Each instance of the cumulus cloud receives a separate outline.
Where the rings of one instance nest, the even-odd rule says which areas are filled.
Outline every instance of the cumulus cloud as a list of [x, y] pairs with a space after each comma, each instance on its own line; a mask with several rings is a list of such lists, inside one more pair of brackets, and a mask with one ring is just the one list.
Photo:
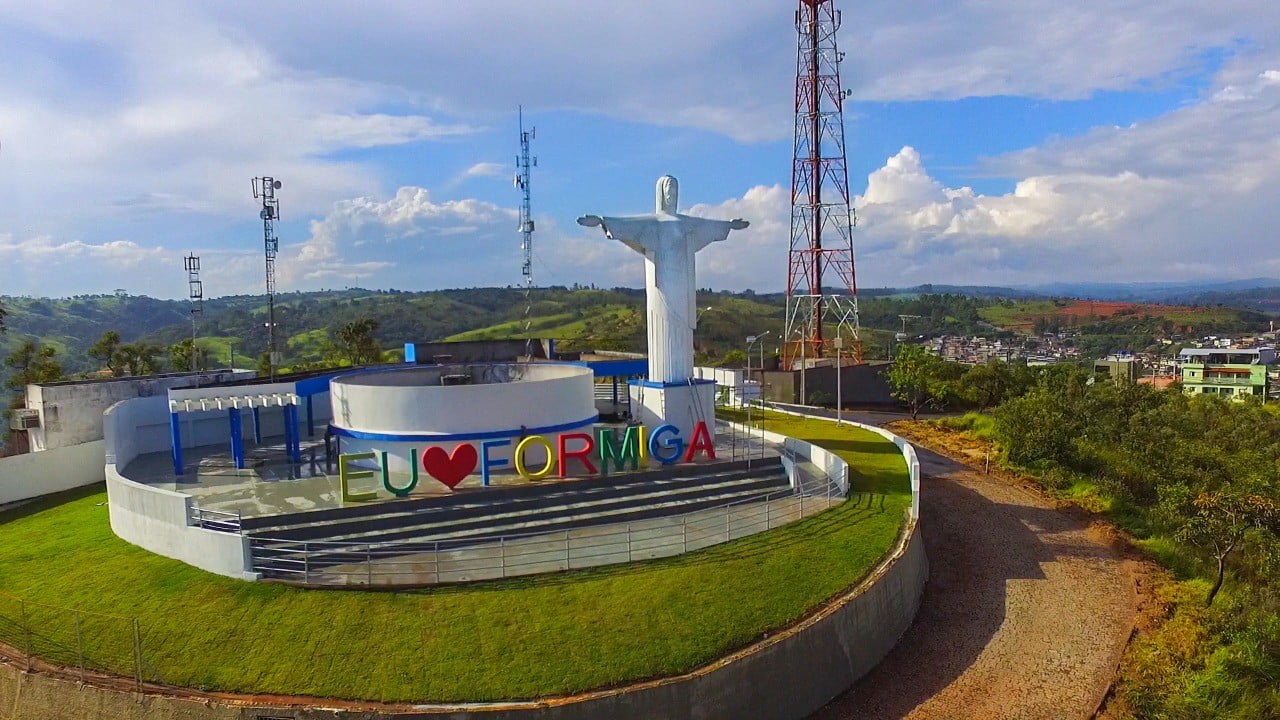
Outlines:
[[1247, 80], [1221, 86], [1233, 92], [1213, 92], [1204, 100], [1145, 123], [1122, 128], [1100, 128], [1088, 134], [985, 160], [986, 172], [1018, 178], [1012, 193], [983, 196], [966, 187], [948, 189], [929, 175], [916, 150], [906, 147], [869, 176], [866, 193], [855, 200], [863, 222], [858, 235], [863, 267], [892, 282], [988, 282], [1021, 283], [1064, 279], [1133, 280], [1157, 278], [1206, 279], [1276, 275], [1280, 263], [1273, 250], [1273, 230], [1280, 216], [1271, 195], [1280, 181], [1280, 142], [1273, 129], [1280, 113], [1280, 87], [1269, 70], [1247, 74]]
[[513, 237], [518, 218], [516, 211], [475, 199], [435, 201], [428, 189], [417, 187], [402, 187], [388, 200], [364, 197], [340, 201], [321, 219], [310, 222], [310, 237], [298, 247], [286, 248], [281, 266], [281, 283], [290, 289], [308, 289], [337, 283], [353, 285], [376, 277], [375, 286], [441, 287], [470, 278], [474, 283], [484, 277], [486, 266], [496, 260], [503, 243]]

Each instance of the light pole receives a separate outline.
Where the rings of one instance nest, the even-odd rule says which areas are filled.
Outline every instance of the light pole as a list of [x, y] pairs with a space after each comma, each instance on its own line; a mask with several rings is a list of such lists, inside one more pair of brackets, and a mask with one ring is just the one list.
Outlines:
[[837, 397], [837, 406], [836, 410], [837, 416], [837, 423], [842, 425], [842, 371], [841, 352], [843, 345], [843, 336], [838, 336], [833, 339], [833, 345], [836, 351]]
[[[753, 345], [759, 343], [760, 349], [760, 369], [763, 374], [764, 354], [764, 345], [762, 341], [764, 337], [770, 335], [773, 331], [765, 331], [765, 332], [747, 337], [747, 349], [746, 347], [747, 361], [746, 376], [743, 383], [750, 382], [750, 352]], [[760, 385], [761, 392], [760, 397], [762, 401], [763, 375]]]

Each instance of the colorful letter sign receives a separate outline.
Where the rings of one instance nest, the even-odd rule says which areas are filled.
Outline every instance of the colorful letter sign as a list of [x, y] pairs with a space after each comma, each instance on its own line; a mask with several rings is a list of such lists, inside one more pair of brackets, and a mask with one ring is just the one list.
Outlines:
[[[479, 451], [471, 443], [458, 443], [449, 452], [440, 446], [430, 446], [419, 456], [417, 449], [410, 449], [410, 481], [404, 487], [397, 487], [390, 482], [387, 452], [344, 454], [338, 458], [343, 502], [369, 501], [378, 497], [376, 492], [351, 492], [350, 481], [375, 476], [373, 471], [359, 469], [354, 463], [361, 460], [380, 459], [382, 487], [397, 497], [407, 497], [418, 485], [419, 467], [451, 490], [455, 489], [479, 466], [483, 485], [490, 486], [492, 469], [510, 464], [523, 479], [531, 481], [540, 480], [556, 473], [561, 477], [569, 477], [571, 471], [580, 468], [588, 474], [608, 475], [610, 462], [617, 471], [628, 467], [634, 471], [646, 464], [650, 457], [664, 465], [693, 462], [700, 453], [712, 460], [716, 459], [713, 436], [705, 422], [699, 420], [687, 445], [678, 428], [669, 424], [660, 426], [651, 432], [644, 426], [627, 427], [620, 440], [612, 429], [600, 429], [595, 437], [585, 433], [567, 433], [559, 435], [554, 443], [546, 437], [534, 434], [521, 439], [514, 449], [511, 461], [491, 456], [494, 449], [511, 445], [510, 439], [481, 441]], [[542, 467], [529, 467], [527, 455], [532, 448], [539, 448], [546, 459]]]

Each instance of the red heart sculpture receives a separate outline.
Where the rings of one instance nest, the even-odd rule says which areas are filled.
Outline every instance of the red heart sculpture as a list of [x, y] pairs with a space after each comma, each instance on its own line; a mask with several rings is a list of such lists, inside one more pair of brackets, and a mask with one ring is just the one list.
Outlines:
[[478, 460], [477, 450], [471, 444], [462, 443], [454, 447], [452, 453], [446, 453], [443, 448], [436, 446], [429, 447], [423, 454], [421, 462], [424, 470], [433, 477], [452, 490], [475, 470]]

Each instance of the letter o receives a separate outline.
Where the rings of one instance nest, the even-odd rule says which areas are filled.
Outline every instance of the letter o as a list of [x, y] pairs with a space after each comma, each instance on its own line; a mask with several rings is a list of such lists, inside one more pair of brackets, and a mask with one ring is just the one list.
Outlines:
[[[554, 447], [544, 436], [533, 435], [522, 439], [516, 447], [513, 458], [516, 471], [522, 477], [528, 480], [539, 480], [554, 472], [556, 461], [556, 455]], [[546, 450], [547, 456], [546, 464], [540, 471], [530, 472], [525, 463], [525, 453], [530, 444], [539, 444]]]

